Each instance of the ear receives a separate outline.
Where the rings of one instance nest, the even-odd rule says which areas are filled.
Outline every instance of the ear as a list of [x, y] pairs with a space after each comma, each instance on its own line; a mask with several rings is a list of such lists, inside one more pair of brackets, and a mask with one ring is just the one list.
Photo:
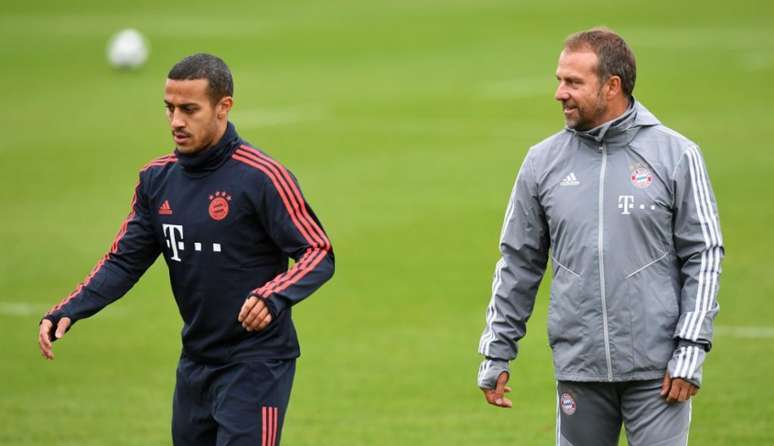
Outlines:
[[225, 119], [233, 106], [233, 98], [230, 96], [222, 97], [216, 106], [216, 114], [218, 119]]
[[608, 99], [612, 99], [622, 93], [621, 78], [616, 75], [611, 75], [607, 80], [605, 84], [608, 90], [607, 95]]

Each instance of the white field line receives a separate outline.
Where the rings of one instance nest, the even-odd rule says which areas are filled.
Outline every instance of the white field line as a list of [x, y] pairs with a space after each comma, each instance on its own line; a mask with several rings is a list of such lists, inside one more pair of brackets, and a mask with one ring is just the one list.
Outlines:
[[32, 304], [20, 302], [0, 302], [0, 315], [5, 316], [23, 316], [38, 315], [42, 317], [45, 312], [54, 304], [48, 306], [41, 304]]
[[717, 335], [721, 337], [727, 337], [742, 338], [755, 339], [774, 338], [774, 327], [757, 326], [715, 326], [714, 329]]
[[[57, 302], [53, 301], [50, 305], [40, 304], [34, 304], [22, 302], [0, 302], [0, 316], [19, 317], [27, 317], [31, 316], [42, 317]], [[127, 312], [124, 308], [111, 308], [107, 311], [104, 311], [105, 314], [101, 317], [121, 316]]]

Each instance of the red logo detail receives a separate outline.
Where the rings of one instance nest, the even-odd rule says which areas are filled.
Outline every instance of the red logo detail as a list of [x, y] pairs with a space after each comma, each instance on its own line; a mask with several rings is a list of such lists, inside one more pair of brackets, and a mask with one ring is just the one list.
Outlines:
[[232, 197], [224, 192], [215, 192], [215, 194], [209, 196], [210, 203], [209, 206], [209, 214], [212, 219], [218, 221], [225, 219], [227, 217], [229, 210], [229, 202]]
[[159, 209], [158, 213], [161, 215], [172, 215], [173, 212], [170, 205], [168, 200], [165, 200]]

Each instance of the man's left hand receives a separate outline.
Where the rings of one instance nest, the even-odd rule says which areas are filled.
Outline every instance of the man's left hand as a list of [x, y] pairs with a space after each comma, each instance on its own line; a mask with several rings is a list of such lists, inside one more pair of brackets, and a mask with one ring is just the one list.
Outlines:
[[666, 403], [684, 402], [689, 400], [692, 396], [696, 395], [699, 389], [694, 385], [687, 381], [681, 378], [671, 378], [667, 371], [661, 386], [661, 396], [666, 396]]
[[255, 331], [260, 331], [267, 327], [272, 321], [272, 316], [267, 304], [264, 299], [254, 295], [250, 295], [245, 301], [238, 316], [238, 320], [248, 332]]

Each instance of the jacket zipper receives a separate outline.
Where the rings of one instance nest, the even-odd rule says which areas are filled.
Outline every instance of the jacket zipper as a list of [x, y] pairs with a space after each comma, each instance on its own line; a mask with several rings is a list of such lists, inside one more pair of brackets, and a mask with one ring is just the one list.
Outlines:
[[608, 382], [613, 380], [611, 355], [610, 350], [608, 327], [604, 270], [604, 214], [603, 210], [604, 198], [604, 188], [607, 157], [606, 145], [603, 143], [600, 147], [602, 154], [602, 164], [600, 172], [599, 184], [598, 209], [598, 247], [599, 269], [600, 291], [602, 307], [603, 327], [603, 333], [608, 376]]

